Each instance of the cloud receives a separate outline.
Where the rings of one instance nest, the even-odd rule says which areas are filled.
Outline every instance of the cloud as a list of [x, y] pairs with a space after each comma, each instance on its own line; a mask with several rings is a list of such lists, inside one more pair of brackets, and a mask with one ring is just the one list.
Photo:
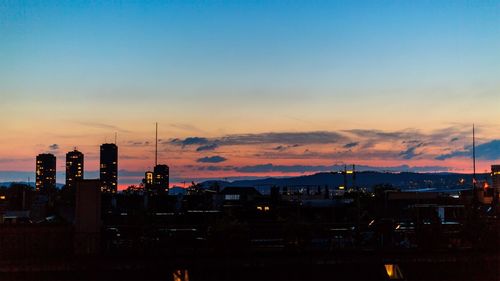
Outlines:
[[127, 144], [129, 146], [146, 146], [150, 144], [149, 141], [128, 141]]
[[280, 146], [276, 146], [275, 148], [272, 149], [279, 151], [283, 151], [286, 150], [286, 147], [282, 145], [278, 145]]
[[[210, 137], [194, 136], [169, 140], [169, 144], [182, 147], [191, 147], [197, 152], [209, 151], [230, 146], [252, 146], [259, 151], [252, 155], [262, 159], [337, 159], [341, 161], [345, 159], [384, 159], [399, 160], [404, 159], [408, 160], [415, 159], [440, 159], [452, 156], [436, 156], [455, 150], [466, 150], [458, 146], [461, 142], [457, 141], [467, 138], [470, 128], [464, 125], [457, 125], [427, 132], [423, 132], [413, 128], [391, 131], [360, 129], [333, 131], [279, 132], [275, 133], [271, 132], [250, 134], [233, 134], [216, 137]], [[311, 150], [307, 152], [299, 151], [290, 148], [301, 146]], [[246, 148], [238, 148], [238, 151], [244, 151]], [[426, 149], [422, 149], [425, 145]]]
[[282, 146], [278, 150], [308, 144], [327, 144], [336, 143], [342, 141], [350, 141], [348, 138], [341, 134], [336, 132], [320, 131], [314, 131], [312, 132], [287, 132], [273, 133], [247, 134], [236, 134], [223, 136], [218, 138], [190, 137], [183, 139], [178, 139], [178, 138], [170, 140], [170, 144], [182, 146], [183, 147], [193, 145], [207, 146], [207, 148], [212, 148], [216, 143], [217, 147], [221, 146], [244, 145], [254, 145], [275, 144], [279, 144]]
[[204, 151], [208, 151], [215, 150], [218, 146], [218, 144], [216, 143], [213, 143], [209, 144], [200, 146], [195, 150], [198, 152]]
[[34, 161], [34, 157], [32, 158], [25, 157], [23, 158], [0, 158], [0, 163], [4, 163], [19, 162], [23, 162]]
[[404, 159], [409, 160], [421, 155], [423, 154], [421, 153], [415, 153], [416, 149], [424, 145], [424, 143], [419, 143], [417, 144], [409, 147], [404, 151], [403, 151], [398, 155], [400, 156]]
[[268, 163], [270, 164], [265, 164], [249, 166], [245, 166], [236, 168], [235, 170], [242, 173], [266, 173], [273, 172], [294, 173], [316, 172], [323, 171], [328, 171], [330, 170], [328, 166], [324, 166], [320, 165], [316, 166], [298, 165], [275, 165]]
[[[127, 155], [123, 155], [123, 154], [119, 156], [121, 158], [119, 159], [130, 160], [143, 160], [146, 158], [143, 156], [139, 156]], [[87, 159], [87, 154], [86, 157]]]
[[186, 131], [194, 132], [198, 133], [203, 132], [202, 130], [192, 125], [183, 123], [173, 123], [169, 125], [174, 128]]
[[[339, 164], [335, 165], [276, 165], [269, 163], [265, 164], [253, 165], [239, 167], [231, 166], [204, 166], [198, 167], [199, 170], [220, 171], [234, 171], [242, 173], [269, 173], [273, 172], [286, 173], [314, 173], [319, 172], [340, 171], [344, 169], [344, 165]], [[440, 172], [451, 171], [450, 167], [440, 166], [415, 166], [403, 165], [388, 167], [383, 167], [360, 165], [356, 165], [356, 171], [366, 171], [389, 172]]]
[[457, 138], [463, 138], [470, 134], [470, 127], [463, 125], [458, 125], [435, 130], [427, 133], [424, 133], [416, 129], [407, 129], [395, 131], [385, 131], [373, 129], [354, 129], [341, 131], [359, 139], [364, 139], [368, 141], [366, 145], [371, 146], [375, 143], [382, 142], [400, 142], [407, 144], [423, 142], [428, 143], [448, 143], [448, 139], [452, 135]]
[[359, 142], [351, 142], [346, 144], [342, 147], [345, 148], [352, 148], [356, 146], [358, 146]]
[[183, 147], [193, 145], [204, 145], [208, 143], [210, 141], [206, 138], [202, 137], [188, 137], [188, 138], [181, 140], [183, 139], [174, 139], [170, 141], [170, 143], [176, 145], [180, 145]]
[[124, 133], [130, 133], [130, 131], [128, 130], [123, 129], [114, 125], [106, 124], [107, 123], [93, 122], [84, 122], [78, 121], [80, 122], [75, 122], [77, 123], [85, 126], [94, 128], [107, 130], [112, 131], [116, 131]]
[[[500, 159], [500, 140], [493, 140], [476, 146], [476, 158], [486, 160], [496, 160]], [[461, 150], [457, 150], [447, 154], [443, 154], [436, 157], [435, 159], [440, 160], [444, 160], [452, 158], [461, 157], [472, 157], [472, 147], [468, 146]]]
[[121, 169], [118, 172], [118, 176], [121, 177], [143, 177], [145, 173], [145, 171], [137, 171]]
[[291, 146], [297, 146], [307, 144], [326, 144], [339, 142], [348, 139], [340, 133], [325, 131], [314, 131], [312, 132], [290, 132], [272, 133], [250, 134], [230, 135], [220, 138], [219, 141], [221, 145], [241, 145], [264, 144], [279, 144]]
[[356, 129], [352, 129], [350, 130], [346, 130], [343, 132], [347, 132], [359, 137], [375, 139], [390, 139], [394, 140], [407, 139], [413, 138], [414, 136], [419, 134], [417, 130], [413, 130], [409, 129], [400, 131], [395, 131], [389, 132], [378, 130]]
[[233, 171], [237, 168], [233, 166], [216, 166], [210, 165], [208, 166], [200, 166], [196, 167], [197, 170], [202, 171]]
[[197, 159], [197, 162], [202, 163], [218, 163], [226, 161], [227, 159], [223, 157], [219, 156], [213, 156], [209, 157], [205, 157]]
[[54, 151], [59, 149], [59, 145], [57, 144], [53, 144], [48, 146], [49, 150]]
[[301, 146], [298, 144], [294, 144], [292, 145], [279, 145], [273, 148], [273, 150], [280, 151], [284, 151], [290, 148], [293, 148]]

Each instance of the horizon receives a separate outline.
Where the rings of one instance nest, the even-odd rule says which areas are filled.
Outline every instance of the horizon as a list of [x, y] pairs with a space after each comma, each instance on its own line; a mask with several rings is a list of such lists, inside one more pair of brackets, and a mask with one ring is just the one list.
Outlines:
[[[330, 171], [323, 171], [304, 173], [297, 175], [271, 176], [243, 176], [231, 178], [202, 178], [191, 181], [197, 184], [200, 183], [216, 181], [221, 182], [232, 183], [240, 181], [256, 181], [270, 179], [288, 179], [302, 177], [314, 176], [320, 174], [336, 174], [341, 172], [343, 168], [343, 165], [335, 165], [334, 169]], [[357, 173], [397, 174], [407, 173], [412, 174], [439, 175], [457, 175], [472, 176], [474, 173], [448, 172], [422, 171], [415, 171], [410, 169], [412, 168], [407, 166], [408, 170], [401, 170], [388, 167], [384, 167], [377, 169], [377, 167], [365, 167], [367, 166], [361, 168], [361, 170], [356, 170]], [[174, 181], [170, 183], [170, 188], [187, 188], [192, 183], [184, 181], [180, 181], [177, 179], [173, 179]], [[35, 186], [35, 181], [20, 180], [12, 181], [4, 181], [0, 180], [0, 184], [7, 184], [5, 183], [14, 184], [18, 183], [21, 184], [26, 184]], [[94, 171], [86, 171], [91, 173], [91, 176], [86, 176], [85, 179], [99, 179], [99, 170]], [[118, 191], [122, 191], [131, 186], [138, 186], [138, 183], [133, 182], [130, 184], [119, 185]], [[476, 172], [477, 176], [491, 175], [491, 172], [485, 171], [483, 172]], [[64, 179], [65, 172], [57, 172], [57, 179]], [[59, 187], [64, 185], [66, 182], [58, 180], [56, 183]], [[347, 167], [347, 170], [352, 170], [352, 165]], [[0, 171], [0, 175], [6, 172], [4, 171]], [[118, 173], [128, 172], [123, 170]], [[32, 176], [30, 179], [34, 179]]]
[[99, 145], [112, 140], [117, 132], [119, 183], [120, 188], [139, 183], [145, 172], [154, 166], [154, 123], [159, 123], [158, 163], [169, 165], [171, 178], [177, 183], [219, 178], [299, 176], [327, 170], [335, 165], [352, 164], [382, 168], [406, 167], [423, 172], [472, 172], [472, 123], [476, 124], [477, 172], [489, 171], [491, 165], [500, 163], [500, 80], [500, 32], [499, 1], [474, 2], [466, 1], [382, 1], [271, 1], [70, 2], [48, 1], [16, 1], [0, 6], [0, 60], [0, 181], [23, 181], [35, 175], [35, 156], [40, 153], [53, 153], [57, 158], [58, 182], [63, 181], [65, 154], [75, 147], [85, 155], [85, 173], [90, 175], [99, 169]]

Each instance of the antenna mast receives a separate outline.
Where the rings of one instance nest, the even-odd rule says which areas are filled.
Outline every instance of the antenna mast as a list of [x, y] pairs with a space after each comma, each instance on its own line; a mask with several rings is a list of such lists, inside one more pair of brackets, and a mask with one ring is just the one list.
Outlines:
[[115, 136], [114, 140], [115, 146], [117, 143], [117, 132], [115, 132]]
[[155, 140], [155, 166], [157, 166], [157, 154], [158, 138], [158, 123], [156, 122]]
[[476, 163], [475, 146], [475, 125], [473, 124], [473, 158], [473, 188], [475, 191], [476, 187]]

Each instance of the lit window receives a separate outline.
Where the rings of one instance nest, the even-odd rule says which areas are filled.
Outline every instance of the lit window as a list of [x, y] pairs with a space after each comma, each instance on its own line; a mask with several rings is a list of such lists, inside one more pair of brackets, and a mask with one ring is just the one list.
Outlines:
[[240, 200], [240, 195], [238, 194], [226, 194], [225, 196], [225, 200]]
[[390, 278], [388, 279], [396, 279], [400, 280], [403, 279], [403, 275], [398, 265], [396, 264], [385, 264], [384, 266], [388, 277]]

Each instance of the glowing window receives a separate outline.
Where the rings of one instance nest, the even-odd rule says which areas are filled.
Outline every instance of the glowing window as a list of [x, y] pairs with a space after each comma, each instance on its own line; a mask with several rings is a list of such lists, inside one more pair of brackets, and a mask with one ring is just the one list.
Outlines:
[[398, 265], [396, 264], [385, 264], [384, 266], [388, 277], [390, 278], [388, 279], [403, 279], [403, 275]]

